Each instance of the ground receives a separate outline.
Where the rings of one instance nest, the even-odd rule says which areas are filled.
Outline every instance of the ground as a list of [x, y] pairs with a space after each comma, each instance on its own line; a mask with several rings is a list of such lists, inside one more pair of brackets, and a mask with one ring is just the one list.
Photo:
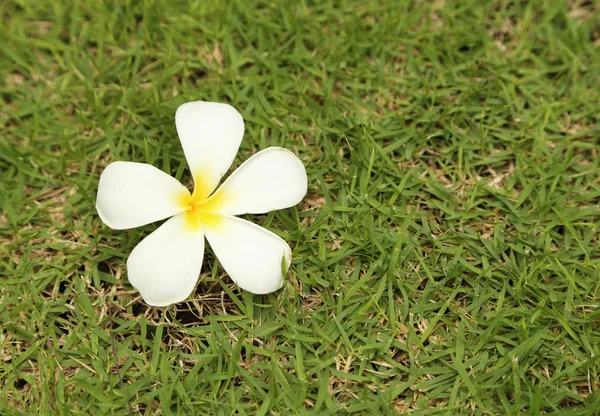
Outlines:
[[[34, 1], [6, 0], [0, 4], [0, 260], [1, 290], [0, 408], [2, 415], [255, 414], [432, 414], [455, 415], [538, 414], [591, 415], [600, 410], [600, 217], [600, 86], [600, 1], [594, 0], [282, 1]], [[187, 302], [165, 308], [148, 308], [127, 280], [126, 259], [135, 245], [158, 225], [127, 231], [111, 230], [100, 221], [94, 208], [99, 175], [112, 160], [148, 162], [192, 185], [175, 129], [174, 114], [178, 104], [194, 100], [229, 102], [237, 108], [246, 120], [246, 134], [234, 167], [259, 150], [276, 144], [297, 153], [307, 167], [309, 193], [299, 206], [250, 219], [282, 236], [293, 248], [293, 262], [282, 291], [256, 297], [235, 287], [208, 249], [198, 287]]]

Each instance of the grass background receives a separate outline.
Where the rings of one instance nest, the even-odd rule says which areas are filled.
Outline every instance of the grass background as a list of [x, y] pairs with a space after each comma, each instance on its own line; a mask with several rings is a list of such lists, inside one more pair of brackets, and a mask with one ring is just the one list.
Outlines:
[[[295, 1], [39, 1], [4, 0], [0, 5], [0, 239], [1, 302], [0, 403], [1, 415], [170, 414], [448, 414], [600, 414], [599, 132], [600, 2], [596, 0]], [[110, 231], [93, 210], [99, 174], [113, 160], [148, 162], [192, 184], [174, 127], [174, 111], [180, 103], [197, 99], [231, 102], [246, 119], [246, 135], [234, 167], [258, 150], [273, 145], [288, 147], [301, 157], [308, 170], [309, 194], [298, 207], [251, 218], [291, 242], [294, 260], [282, 291], [268, 296], [253, 296], [236, 289], [208, 250], [197, 290], [187, 302], [164, 309], [146, 307], [126, 279], [125, 261], [132, 248], [157, 225], [129, 231]]]

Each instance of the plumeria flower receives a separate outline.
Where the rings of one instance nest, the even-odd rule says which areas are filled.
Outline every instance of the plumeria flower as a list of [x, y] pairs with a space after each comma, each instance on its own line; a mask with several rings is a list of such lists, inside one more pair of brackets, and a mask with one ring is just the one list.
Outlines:
[[117, 161], [107, 166], [100, 178], [96, 209], [102, 221], [113, 229], [129, 229], [171, 217], [134, 248], [127, 261], [128, 279], [147, 303], [154, 306], [164, 306], [183, 301], [192, 293], [200, 273], [206, 237], [224, 269], [234, 282], [242, 288], [255, 294], [267, 294], [281, 288], [291, 261], [291, 249], [285, 241], [270, 231], [236, 216], [243, 214], [258, 214], [293, 206], [302, 200], [307, 191], [307, 176], [303, 164], [291, 151], [276, 147], [270, 147], [255, 154], [245, 162], [214, 192], [221, 178], [231, 165], [240, 145], [244, 131], [244, 122], [238, 111], [228, 104], [196, 101], [184, 104], [177, 109], [175, 117], [176, 127], [194, 182], [193, 194], [176, 179], [149, 164]]

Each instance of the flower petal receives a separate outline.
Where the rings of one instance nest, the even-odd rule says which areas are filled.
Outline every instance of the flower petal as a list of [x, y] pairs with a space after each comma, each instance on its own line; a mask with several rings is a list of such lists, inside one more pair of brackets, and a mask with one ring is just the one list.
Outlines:
[[165, 306], [185, 300], [193, 291], [200, 273], [204, 251], [204, 238], [202, 230], [190, 231], [185, 222], [185, 214], [180, 214], [168, 220], [136, 246], [130, 255], [127, 262], [128, 276], [129, 281], [141, 294], [145, 302], [153, 306]]
[[277, 147], [270, 147], [253, 155], [232, 174], [215, 193], [212, 198], [220, 201], [216, 210], [218, 212], [230, 215], [237, 215], [249, 213], [254, 214], [264, 213], [293, 206], [300, 202], [307, 192], [307, 177], [305, 168], [299, 158], [289, 150]]
[[175, 118], [177, 131], [195, 182], [194, 197], [200, 200], [206, 198], [215, 189], [221, 178], [229, 168], [234, 159], [241, 142], [244, 131], [244, 125], [243, 118], [237, 110], [228, 104], [196, 101], [183, 104], [177, 110]]
[[151, 165], [142, 163], [126, 162], [113, 162], [107, 166], [101, 175], [98, 188], [96, 208], [100, 217], [105, 224], [114, 229], [126, 229], [140, 226], [172, 216], [187, 209], [182, 203], [190, 193], [179, 181]]
[[[285, 241], [273, 233], [248, 221], [239, 218], [222, 216], [219, 223], [204, 227], [205, 235], [221, 264], [231, 279], [243, 289], [255, 294], [264, 294], [273, 292], [281, 288], [283, 284], [283, 278], [282, 269], [287, 270], [291, 261], [291, 250]], [[285, 266], [281, 264], [285, 260]]]

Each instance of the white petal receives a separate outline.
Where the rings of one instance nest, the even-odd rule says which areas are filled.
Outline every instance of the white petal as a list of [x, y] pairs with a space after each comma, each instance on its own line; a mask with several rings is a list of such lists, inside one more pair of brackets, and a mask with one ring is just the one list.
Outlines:
[[192, 230], [186, 225], [185, 214], [180, 214], [168, 220], [136, 246], [130, 255], [127, 262], [128, 276], [129, 281], [141, 294], [145, 302], [153, 306], [165, 306], [182, 301], [188, 297], [194, 289], [200, 273], [204, 251], [204, 237], [201, 229]]
[[241, 165], [223, 184], [213, 196], [221, 202], [215, 211], [230, 215], [236, 215], [249, 213], [257, 214], [290, 207], [300, 202], [307, 192], [307, 177], [305, 168], [299, 158], [289, 150], [277, 147], [271, 147], [257, 153]]
[[[255, 294], [264, 294], [273, 292], [281, 288], [283, 284], [282, 268], [287, 270], [291, 261], [291, 249], [284, 240], [267, 230], [248, 221], [233, 217], [222, 217], [218, 224], [204, 227], [205, 235], [221, 264], [231, 279], [243, 289]], [[282, 258], [285, 262], [285, 267], [282, 266]]]
[[172, 216], [185, 210], [186, 206], [182, 202], [190, 193], [179, 181], [151, 165], [131, 162], [114, 162], [107, 166], [101, 175], [98, 188], [96, 208], [100, 217], [105, 224], [114, 229], [124, 229], [137, 227]]
[[242, 117], [238, 111], [229, 104], [197, 101], [183, 104], [177, 110], [175, 118], [177, 131], [195, 182], [195, 193], [198, 198], [205, 198], [215, 189], [221, 178], [231, 166], [240, 145], [244, 131], [244, 123]]

